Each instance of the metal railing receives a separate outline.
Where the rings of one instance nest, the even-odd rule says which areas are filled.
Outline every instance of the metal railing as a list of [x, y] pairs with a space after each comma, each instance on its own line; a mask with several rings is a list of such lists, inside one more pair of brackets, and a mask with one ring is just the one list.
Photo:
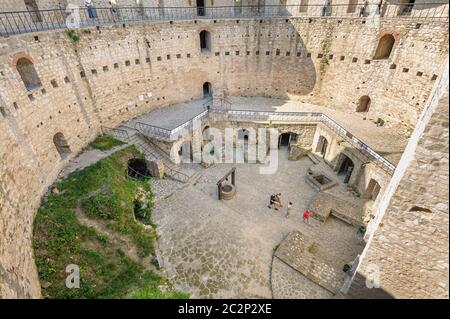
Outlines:
[[58, 9], [5, 12], [0, 12], [0, 35], [2, 36], [25, 33], [65, 29], [73, 29], [107, 25], [137, 23], [147, 21], [167, 21], [213, 19], [256, 19], [301, 17], [312, 18], [367, 18], [374, 17], [406, 19], [431, 19], [441, 21], [448, 21], [448, 3], [444, 3], [396, 4], [386, 3], [381, 6], [374, 4], [335, 4], [326, 6], [322, 4], [300, 5], [233, 6], [193, 7], [114, 7], [110, 8], [96, 7], [90, 12], [85, 8]]
[[150, 137], [158, 138], [166, 141], [170, 141], [172, 132], [171, 130], [159, 127], [144, 123], [140, 122], [136, 122], [138, 123], [135, 123], [135, 129], [144, 135]]
[[173, 130], [171, 132], [171, 139], [172, 141], [178, 139], [186, 130], [190, 130], [196, 121], [200, 121], [201, 123], [208, 118], [209, 114], [209, 110], [206, 110], [201, 113], [197, 115], [185, 123], [179, 126]]
[[195, 121], [200, 121], [202, 122], [208, 118], [209, 112], [208, 110], [205, 110], [188, 121], [175, 128], [171, 130], [163, 128], [140, 122], [135, 123], [135, 129], [145, 136], [154, 138], [162, 140], [168, 142], [174, 141], [178, 139], [187, 131], [191, 129]]
[[102, 127], [101, 129], [103, 133], [103, 134], [111, 136], [116, 138], [122, 141], [127, 142], [130, 140], [128, 132], [125, 130], [116, 128]]
[[359, 150], [373, 158], [387, 170], [392, 173], [396, 170], [396, 166], [380, 155], [361, 140], [348, 131], [343, 127], [326, 115], [322, 113], [308, 112], [273, 112], [261, 111], [239, 110], [230, 110], [228, 112], [230, 120], [239, 121], [248, 121], [252, 120], [261, 121], [281, 121], [298, 123], [299, 122], [322, 122], [342, 136]]
[[[181, 182], [186, 183], [188, 182], [190, 178], [188, 175], [181, 172], [174, 167], [170, 161], [170, 159], [165, 160], [164, 155], [163, 156], [164, 151], [157, 145], [151, 141], [148, 137], [137, 131], [142, 137], [146, 142], [141, 141], [137, 135], [133, 135], [133, 139], [129, 137], [128, 131], [121, 129], [115, 128], [101, 127], [103, 134], [112, 136], [126, 142], [134, 145], [142, 152], [143, 152], [147, 159], [153, 161], [161, 160], [164, 162], [164, 166], [166, 174], [172, 178]], [[140, 178], [135, 178], [129, 174], [127, 175], [131, 178], [137, 179], [141, 178], [145, 178], [149, 177], [142, 174], [134, 170], [130, 167], [127, 168]], [[148, 147], [151, 146], [152, 148]]]
[[[144, 139], [146, 143], [153, 147], [154, 151], [151, 151], [152, 154], [156, 159], [161, 160], [164, 162], [164, 169], [168, 176], [172, 177], [172, 178], [181, 182], [186, 183], [189, 181], [190, 177], [186, 174], [185, 174], [178, 170], [173, 166], [170, 158], [165, 159], [165, 152], [159, 146], [154, 143], [146, 136], [142, 134], [141, 135], [143, 139]], [[141, 145], [146, 151], [150, 152], [147, 147], [146, 145]], [[159, 153], [157, 154], [155, 156], [155, 153]]]

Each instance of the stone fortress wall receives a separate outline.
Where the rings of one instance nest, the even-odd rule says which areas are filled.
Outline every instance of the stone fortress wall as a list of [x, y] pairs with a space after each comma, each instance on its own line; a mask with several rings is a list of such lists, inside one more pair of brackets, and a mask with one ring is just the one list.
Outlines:
[[[449, 180], [449, 112], [448, 59], [443, 68], [443, 72], [405, 150], [399, 165], [380, 201], [376, 214], [377, 218], [370, 224], [367, 235], [369, 239], [365, 249], [348, 295], [355, 298], [416, 298], [449, 298], [449, 273], [448, 250], [449, 220], [448, 216]], [[368, 290], [368, 286], [381, 288]]]
[[[1, 38], [0, 43], [0, 181], [1, 237], [0, 256], [0, 296], [5, 297], [40, 297], [40, 289], [32, 254], [32, 223], [42, 195], [70, 158], [79, 152], [99, 133], [102, 126], [113, 127], [130, 118], [173, 103], [202, 98], [202, 84], [209, 81], [214, 88], [221, 88], [230, 95], [278, 97], [296, 99], [354, 113], [359, 96], [371, 95], [370, 111], [362, 116], [372, 119], [380, 117], [401, 134], [408, 134], [415, 125], [435, 82], [448, 48], [448, 32], [446, 23], [383, 20], [380, 25], [365, 23], [360, 19], [348, 20], [326, 19], [292, 19], [250, 20], [215, 20], [151, 23], [96, 28], [78, 31], [81, 41], [74, 44], [63, 31], [29, 34]], [[42, 85], [28, 92], [16, 69], [17, 61], [24, 56], [33, 63]], [[380, 35], [393, 32], [396, 40], [390, 59], [377, 61], [372, 60]], [[71, 154], [63, 159], [55, 148], [54, 136], [61, 132], [70, 147]], [[209, 52], [201, 52], [199, 45], [199, 33], [202, 29], [211, 32], [211, 46]]]

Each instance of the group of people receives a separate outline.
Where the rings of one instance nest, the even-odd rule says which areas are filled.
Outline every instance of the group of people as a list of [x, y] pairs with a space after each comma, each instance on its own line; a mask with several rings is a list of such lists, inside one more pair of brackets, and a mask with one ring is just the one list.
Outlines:
[[[89, 18], [93, 19], [97, 17], [96, 16], [94, 8], [94, 1], [92, 0], [85, 0], [85, 6], [87, 10]], [[118, 0], [109, 0], [108, 2], [110, 7], [111, 13], [116, 14], [118, 6], [117, 3]]]
[[[364, 0], [359, 8], [359, 17], [364, 17], [366, 14], [369, 3], [368, 0]], [[331, 14], [329, 7], [330, 7], [330, 0], [325, 0], [324, 4], [322, 7], [322, 11], [321, 15], [323, 16], [327, 16]], [[379, 0], [378, 4], [377, 5], [377, 14], [381, 14], [383, 4], [383, 0]]]
[[[268, 206], [268, 208], [272, 209], [272, 208], [277, 211], [282, 207], [283, 207], [281, 200], [282, 193], [277, 193], [279, 194], [272, 194], [270, 197], [270, 202]], [[306, 224], [310, 224], [311, 213], [307, 210], [303, 213], [303, 220]], [[290, 214], [293, 204], [292, 202], [289, 202], [285, 210], [285, 217], [288, 218]]]

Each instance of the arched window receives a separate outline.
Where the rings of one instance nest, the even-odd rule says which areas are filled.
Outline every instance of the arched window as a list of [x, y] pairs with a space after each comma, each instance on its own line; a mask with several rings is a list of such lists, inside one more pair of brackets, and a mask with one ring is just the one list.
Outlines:
[[211, 52], [211, 37], [209, 32], [205, 30], [204, 30], [200, 32], [200, 47], [202, 52]]
[[356, 110], [356, 112], [368, 112], [370, 107], [371, 101], [370, 97], [368, 96], [363, 96], [359, 99], [358, 104]]
[[42, 85], [39, 77], [32, 62], [26, 58], [20, 58], [17, 62], [16, 64], [16, 68], [20, 75], [23, 82], [25, 86], [29, 91], [39, 87]]
[[203, 92], [204, 98], [210, 97], [212, 94], [212, 88], [211, 83], [207, 82], [206, 81], [203, 85]]
[[364, 198], [367, 199], [375, 201], [378, 196], [380, 192], [381, 188], [379, 184], [375, 179], [371, 179], [364, 194]]
[[358, 0], [349, 0], [348, 6], [347, 9], [347, 13], [354, 13], [356, 12]]
[[393, 48], [395, 41], [395, 39], [392, 34], [386, 34], [380, 38], [375, 54], [373, 58], [373, 59], [378, 60], [383, 59], [387, 59], [389, 58]]
[[56, 148], [61, 158], [61, 159], [65, 159], [71, 152], [71, 150], [63, 134], [59, 132], [60, 133], [55, 134], [53, 138], [53, 141]]

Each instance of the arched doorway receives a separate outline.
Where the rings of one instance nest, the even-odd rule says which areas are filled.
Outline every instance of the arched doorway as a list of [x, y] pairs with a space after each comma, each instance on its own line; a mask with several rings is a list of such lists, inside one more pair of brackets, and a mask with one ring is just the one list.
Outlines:
[[197, 11], [197, 15], [200, 16], [205, 16], [205, 4], [204, 0], [196, 0]]
[[358, 104], [356, 110], [356, 112], [368, 112], [371, 104], [371, 100], [369, 96], [365, 95], [366, 96], [363, 96], [359, 99]]
[[296, 142], [297, 140], [297, 135], [296, 133], [288, 132], [286, 133], [282, 133], [279, 138], [279, 147], [286, 147], [289, 149], [292, 143]]
[[71, 154], [71, 150], [69, 146], [67, 141], [64, 136], [60, 131], [59, 133], [55, 134], [53, 138], [53, 142], [61, 158], [62, 159], [68, 158], [66, 157]]
[[328, 146], [328, 142], [326, 138], [322, 136], [320, 136], [318, 142], [316, 150], [317, 154], [318, 153], [323, 157], [325, 157], [327, 150]]
[[207, 98], [212, 96], [212, 87], [211, 83], [207, 82], [206, 81], [203, 85], [203, 94], [204, 98]]
[[375, 54], [373, 58], [375, 60], [387, 59], [389, 58], [395, 43], [395, 39], [392, 34], [386, 34], [380, 38]]
[[338, 176], [342, 177], [344, 183], [348, 183], [350, 180], [355, 166], [352, 160], [347, 156], [343, 154], [341, 155], [342, 157], [341, 164], [339, 167], [338, 172]]
[[41, 86], [41, 81], [32, 62], [26, 58], [21, 58], [17, 61], [16, 66], [16, 68], [27, 90], [30, 91]]
[[371, 179], [368, 185], [364, 194], [364, 198], [370, 200], [375, 201], [378, 196], [380, 192], [381, 188], [379, 184], [375, 179]]

